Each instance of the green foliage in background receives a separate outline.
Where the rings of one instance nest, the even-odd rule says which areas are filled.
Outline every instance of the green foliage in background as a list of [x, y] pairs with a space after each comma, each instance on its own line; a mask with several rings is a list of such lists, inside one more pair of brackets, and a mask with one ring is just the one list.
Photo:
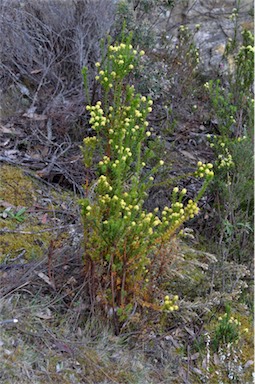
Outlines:
[[252, 241], [253, 227], [253, 206], [254, 202], [253, 191], [253, 145], [254, 107], [253, 91], [254, 71], [254, 35], [245, 29], [242, 33], [242, 45], [237, 45], [236, 38], [230, 39], [226, 47], [225, 57], [231, 61], [232, 67], [228, 74], [228, 84], [224, 85], [221, 80], [210, 80], [205, 85], [210, 99], [211, 109], [217, 120], [218, 135], [208, 135], [211, 147], [214, 151], [216, 156], [215, 179], [212, 187], [217, 195], [216, 204], [219, 220], [218, 235], [220, 239], [221, 250], [225, 260], [233, 260], [237, 262], [246, 262], [250, 265], [252, 261], [253, 245]]
[[231, 311], [229, 306], [226, 306], [226, 311], [223, 316], [218, 317], [218, 322], [215, 327], [213, 334], [212, 343], [213, 350], [214, 352], [218, 352], [220, 347], [227, 346], [228, 344], [232, 344], [235, 343], [239, 340], [240, 336], [240, 329], [241, 323], [238, 319], [233, 316], [231, 316]]

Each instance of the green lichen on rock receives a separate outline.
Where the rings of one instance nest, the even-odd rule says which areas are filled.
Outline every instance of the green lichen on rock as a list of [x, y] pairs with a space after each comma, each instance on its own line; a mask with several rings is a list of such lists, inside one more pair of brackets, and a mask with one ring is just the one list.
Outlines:
[[[50, 242], [51, 234], [50, 232], [40, 232], [42, 229], [42, 227], [30, 225], [26, 227], [24, 233], [20, 233], [19, 230], [13, 230], [16, 232], [13, 233], [6, 231], [6, 233], [1, 233], [0, 259], [1, 262], [6, 261], [6, 262], [14, 260], [20, 255], [22, 254], [24, 259], [28, 260], [40, 258], [46, 251]], [[0, 229], [6, 228], [6, 225], [3, 225], [2, 220], [0, 222]]]
[[[58, 199], [54, 198], [52, 191], [37, 180], [24, 174], [23, 169], [13, 166], [5, 165], [0, 168], [0, 232], [1, 236], [0, 253], [0, 263], [8, 263], [12, 261], [19, 262], [29, 261], [33, 259], [37, 259], [46, 254], [51, 240], [55, 241], [59, 247], [61, 243], [69, 234], [66, 232], [57, 235], [56, 230], [56, 222], [54, 216], [56, 207], [66, 200], [65, 194], [58, 193]], [[15, 216], [22, 208], [26, 208], [21, 221], [17, 220]], [[14, 215], [8, 215], [8, 206]], [[35, 207], [41, 207], [41, 209], [35, 209]], [[18, 257], [22, 254], [22, 258]]]
[[35, 200], [35, 196], [34, 187], [32, 180], [28, 176], [24, 175], [24, 172], [20, 168], [8, 165], [3, 165], [0, 170], [0, 199], [11, 204], [15, 206], [28, 206], [32, 204]]

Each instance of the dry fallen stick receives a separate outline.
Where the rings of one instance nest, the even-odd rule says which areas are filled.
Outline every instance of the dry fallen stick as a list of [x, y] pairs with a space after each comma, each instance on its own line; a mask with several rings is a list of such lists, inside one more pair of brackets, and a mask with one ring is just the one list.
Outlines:
[[28, 268], [36, 264], [33, 261], [32, 263], [28, 263], [12, 264], [0, 264], [0, 270], [5, 270], [3, 271], [7, 270], [20, 268]]
[[39, 277], [50, 286], [55, 290], [56, 288], [54, 282], [50, 280], [50, 279], [47, 275], [42, 272], [39, 272], [35, 270], [36, 271], [34, 271], [37, 276]]
[[15, 319], [11, 319], [0, 321], [0, 326], [3, 325], [11, 324], [15, 324], [18, 323], [18, 319], [14, 318]]

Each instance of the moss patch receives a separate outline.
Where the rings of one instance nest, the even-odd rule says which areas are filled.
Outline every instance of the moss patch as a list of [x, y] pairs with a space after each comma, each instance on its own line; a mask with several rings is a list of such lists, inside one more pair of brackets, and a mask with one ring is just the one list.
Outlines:
[[[53, 240], [59, 246], [62, 240], [68, 238], [68, 233], [63, 231], [59, 235], [58, 226], [65, 224], [66, 216], [61, 213], [65, 211], [61, 204], [69, 205], [75, 199], [66, 192], [57, 193], [31, 177], [25, 175], [23, 169], [13, 166], [5, 165], [0, 168], [0, 231], [1, 235], [0, 254], [0, 263], [4, 263], [15, 262], [19, 263], [33, 259], [37, 259], [46, 254], [50, 241]], [[21, 220], [17, 220], [16, 216], [22, 207], [26, 209], [22, 216]], [[61, 212], [58, 218], [56, 212]], [[11, 209], [11, 214], [8, 213], [8, 209]]]
[[5, 165], [0, 168], [0, 199], [5, 201], [15, 206], [31, 206], [36, 199], [34, 189], [34, 185], [32, 181], [29, 177], [24, 175], [22, 169], [13, 166]]

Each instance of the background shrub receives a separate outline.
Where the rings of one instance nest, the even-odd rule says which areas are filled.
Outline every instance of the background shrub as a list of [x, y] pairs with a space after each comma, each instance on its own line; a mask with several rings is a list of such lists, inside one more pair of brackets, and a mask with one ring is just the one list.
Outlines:
[[[110, 31], [114, 18], [114, 3], [109, 0], [83, 0], [61, 1], [57, 0], [49, 1], [26, 1], [22, 2], [14, 0], [1, 2], [1, 65], [3, 70], [1, 80], [1, 84], [3, 91], [2, 116], [9, 116], [24, 110], [31, 114], [35, 113], [46, 115], [48, 120], [51, 119], [51, 125], [63, 135], [68, 132], [73, 125], [79, 121], [83, 111], [84, 95], [81, 68], [86, 65], [89, 69], [89, 88], [93, 87], [94, 64], [98, 59], [100, 50], [98, 41]], [[10, 107], [9, 99], [15, 102], [15, 108]]]

